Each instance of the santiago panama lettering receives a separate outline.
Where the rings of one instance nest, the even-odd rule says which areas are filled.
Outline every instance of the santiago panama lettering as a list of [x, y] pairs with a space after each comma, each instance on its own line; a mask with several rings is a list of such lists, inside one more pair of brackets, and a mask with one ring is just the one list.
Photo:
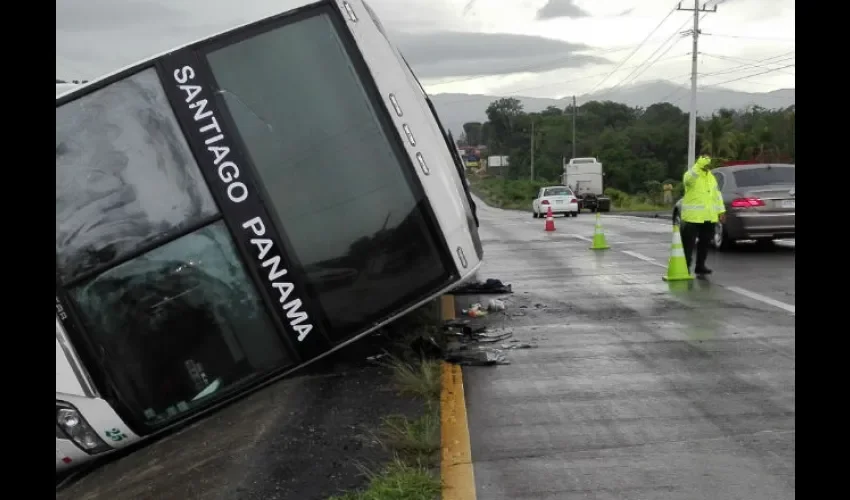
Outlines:
[[[204, 140], [207, 151], [211, 154], [219, 178], [226, 186], [227, 198], [235, 205], [244, 201], [250, 196], [247, 186], [239, 180], [240, 174], [239, 166], [228, 158], [232, 149], [225, 143], [225, 134], [212, 110], [207, 108], [208, 99], [196, 99], [203, 89], [200, 85], [187, 83], [195, 78], [195, 70], [190, 66], [184, 66], [180, 69], [175, 70], [173, 76], [190, 110], [194, 112], [193, 117]], [[279, 301], [290, 325], [298, 333], [297, 340], [301, 343], [313, 329], [307, 313], [301, 310], [302, 302], [299, 298], [289, 298], [295, 287], [291, 282], [281, 280], [288, 274], [288, 270], [281, 265], [282, 259], [274, 250], [274, 242], [269, 238], [264, 238], [266, 226], [261, 217], [255, 216], [240, 225], [244, 230], [252, 232], [255, 237], [250, 239], [250, 243], [257, 249], [257, 257], [263, 268], [268, 268], [268, 282], [279, 294]]]

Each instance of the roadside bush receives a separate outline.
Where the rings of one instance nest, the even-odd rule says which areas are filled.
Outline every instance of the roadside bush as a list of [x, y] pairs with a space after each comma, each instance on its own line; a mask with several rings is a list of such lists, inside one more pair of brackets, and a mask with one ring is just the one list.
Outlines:
[[615, 188], [607, 188], [604, 193], [611, 199], [612, 203], [613, 209], [619, 211], [666, 211], [669, 207], [664, 206], [661, 202], [660, 196], [653, 196], [645, 192], [639, 193], [632, 195], [626, 193]]
[[484, 178], [470, 178], [471, 190], [488, 204], [498, 208], [530, 210], [532, 198], [542, 187], [555, 184], [549, 181], [512, 180], [490, 177]]
[[612, 205], [616, 207], [620, 207], [627, 203], [627, 201], [630, 198], [628, 194], [622, 191], [615, 188], [609, 187], [604, 190], [604, 195], [611, 199]]
[[[499, 208], [526, 210], [530, 211], [532, 198], [541, 187], [557, 184], [550, 181], [511, 180], [489, 177], [470, 177], [470, 183], [472, 191], [489, 205]], [[631, 194], [612, 187], [606, 188], [604, 194], [611, 199], [613, 209], [623, 211], [667, 211], [670, 207], [663, 204], [663, 192], [662, 183], [655, 181], [648, 181], [643, 192]], [[674, 189], [674, 199], [681, 195], [681, 184], [672, 182]]]

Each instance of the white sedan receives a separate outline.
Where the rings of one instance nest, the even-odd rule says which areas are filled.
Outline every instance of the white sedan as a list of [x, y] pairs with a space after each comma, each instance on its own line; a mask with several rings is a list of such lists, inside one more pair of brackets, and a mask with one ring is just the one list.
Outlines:
[[532, 210], [534, 218], [545, 217], [550, 207], [551, 207], [553, 214], [560, 213], [567, 215], [577, 216], [579, 212], [578, 201], [574, 194], [568, 187], [562, 186], [550, 186], [541, 188], [535, 197], [532, 202]]

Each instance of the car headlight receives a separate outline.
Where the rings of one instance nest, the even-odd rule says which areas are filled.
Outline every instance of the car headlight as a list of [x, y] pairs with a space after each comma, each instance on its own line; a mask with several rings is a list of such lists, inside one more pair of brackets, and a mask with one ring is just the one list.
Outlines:
[[102, 453], [113, 449], [103, 441], [83, 417], [77, 409], [70, 405], [57, 403], [56, 410], [56, 421], [59, 429], [82, 450], [92, 455]]

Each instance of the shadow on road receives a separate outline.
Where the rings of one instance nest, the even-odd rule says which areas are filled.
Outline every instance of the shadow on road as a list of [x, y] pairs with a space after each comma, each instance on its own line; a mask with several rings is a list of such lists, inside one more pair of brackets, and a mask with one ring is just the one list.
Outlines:
[[795, 253], [795, 246], [792, 239], [790, 245], [785, 239], [771, 244], [760, 244], [753, 242], [741, 242], [722, 253], [742, 255], [782, 254], [786, 255]]

